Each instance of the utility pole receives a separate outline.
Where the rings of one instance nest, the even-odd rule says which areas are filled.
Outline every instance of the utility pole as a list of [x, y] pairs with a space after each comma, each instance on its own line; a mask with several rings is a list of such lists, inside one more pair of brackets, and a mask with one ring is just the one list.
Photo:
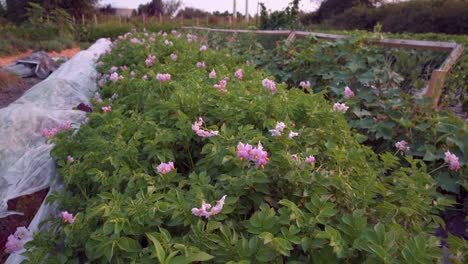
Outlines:
[[246, 0], [246, 4], [245, 15], [245, 19], [248, 23], [249, 22], [249, 18], [248, 7], [248, 0]]
[[236, 0], [233, 0], [233, 18], [236, 19], [237, 17], [236, 2]]

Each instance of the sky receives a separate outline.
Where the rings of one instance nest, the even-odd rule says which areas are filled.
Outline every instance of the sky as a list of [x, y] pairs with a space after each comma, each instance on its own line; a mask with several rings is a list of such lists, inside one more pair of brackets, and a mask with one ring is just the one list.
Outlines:
[[[227, 10], [232, 13], [233, 7], [233, 0], [182, 0], [184, 7], [193, 7], [208, 11], [210, 12], [217, 11], [223, 12]], [[257, 11], [257, 2], [263, 2], [267, 8], [273, 11], [278, 10], [283, 10], [292, 0], [249, 0], [249, 14], [254, 15]], [[138, 5], [150, 2], [150, 0], [101, 0], [99, 4], [111, 4], [115, 7], [132, 8], [137, 8]], [[302, 0], [300, 6], [300, 10], [309, 12], [315, 10], [318, 6], [316, 1], [306, 0]], [[245, 0], [237, 0], [237, 11], [245, 14]]]

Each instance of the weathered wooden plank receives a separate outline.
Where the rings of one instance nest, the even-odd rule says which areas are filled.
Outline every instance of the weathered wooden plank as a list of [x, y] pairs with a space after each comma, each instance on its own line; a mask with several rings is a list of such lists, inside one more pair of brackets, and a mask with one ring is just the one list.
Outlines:
[[437, 107], [439, 103], [445, 80], [446, 76], [448, 72], [446, 71], [437, 69], [432, 72], [431, 77], [428, 89], [425, 95], [433, 98], [433, 107]]
[[394, 39], [384, 39], [380, 40], [368, 40], [367, 42], [371, 44], [379, 45], [388, 47], [403, 48], [426, 49], [430, 50], [445, 51], [450, 51], [457, 47], [458, 44], [454, 42], [449, 42], [427, 41], [412, 40]]
[[450, 70], [455, 63], [462, 54], [463, 52], [463, 46], [458, 44], [457, 44], [456, 48], [453, 49], [450, 54], [444, 62], [440, 68], [440, 70], [450, 71]]

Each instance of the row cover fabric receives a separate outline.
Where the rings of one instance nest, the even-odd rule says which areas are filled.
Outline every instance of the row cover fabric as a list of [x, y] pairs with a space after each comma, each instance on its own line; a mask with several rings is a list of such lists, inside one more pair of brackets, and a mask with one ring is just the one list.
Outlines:
[[[87, 50], [79, 52], [70, 60], [65, 63], [45, 80], [37, 84], [29, 90], [19, 99], [0, 111], [0, 218], [13, 214], [21, 214], [21, 212], [8, 211], [7, 202], [11, 199], [34, 193], [50, 186], [50, 192], [61, 188], [60, 180], [56, 173], [56, 165], [50, 154], [53, 145], [46, 142], [41, 133], [44, 128], [59, 127], [62, 123], [70, 121], [73, 128], [78, 128], [80, 123], [85, 120], [85, 112], [71, 109], [82, 103], [89, 104], [89, 99], [93, 96], [97, 89], [96, 81], [97, 73], [95, 66], [96, 59], [110, 48], [111, 41], [107, 39], [100, 39]], [[53, 212], [54, 208], [43, 203], [29, 226], [30, 232], [36, 232], [39, 223]], [[21, 263], [22, 257], [18, 255], [12, 255], [5, 263]]]

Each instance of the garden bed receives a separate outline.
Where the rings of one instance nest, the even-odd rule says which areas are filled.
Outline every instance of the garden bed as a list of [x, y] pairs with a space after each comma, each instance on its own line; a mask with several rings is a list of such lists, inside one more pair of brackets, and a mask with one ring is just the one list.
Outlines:
[[[300, 263], [323, 262], [389, 262], [393, 261], [430, 263], [441, 259], [439, 239], [431, 234], [441, 221], [437, 215], [453, 201], [437, 192], [437, 184], [428, 172], [426, 165], [400, 140], [398, 150], [392, 147], [377, 153], [359, 143], [364, 138], [348, 126], [346, 118], [357, 100], [337, 87], [331, 95], [323, 91], [314, 91], [305, 78], [295, 79], [303, 89], [288, 89], [286, 84], [276, 83], [273, 77], [256, 68], [243, 57], [231, 54], [227, 50], [215, 51], [206, 43], [198, 43], [196, 35], [146, 33], [127, 33], [114, 43], [112, 51], [101, 58], [97, 65], [102, 75], [97, 81], [103, 89], [94, 97], [88, 120], [78, 131], [67, 130], [49, 137], [56, 146], [52, 152], [65, 182], [65, 191], [54, 195], [50, 200], [57, 201], [63, 216], [53, 216], [48, 223], [55, 229], [38, 233], [27, 248], [35, 248], [26, 255], [33, 261], [40, 262], [46, 258], [50, 261], [167, 263], [171, 261], [186, 263], [201, 261], [223, 262], [234, 261], [266, 262], [295, 261]], [[464, 250], [462, 244], [452, 244], [450, 250], [456, 255]], [[370, 93], [360, 86], [351, 88], [359, 95]], [[439, 170], [450, 172], [443, 161]], [[349, 67], [359, 71], [361, 64]]]

